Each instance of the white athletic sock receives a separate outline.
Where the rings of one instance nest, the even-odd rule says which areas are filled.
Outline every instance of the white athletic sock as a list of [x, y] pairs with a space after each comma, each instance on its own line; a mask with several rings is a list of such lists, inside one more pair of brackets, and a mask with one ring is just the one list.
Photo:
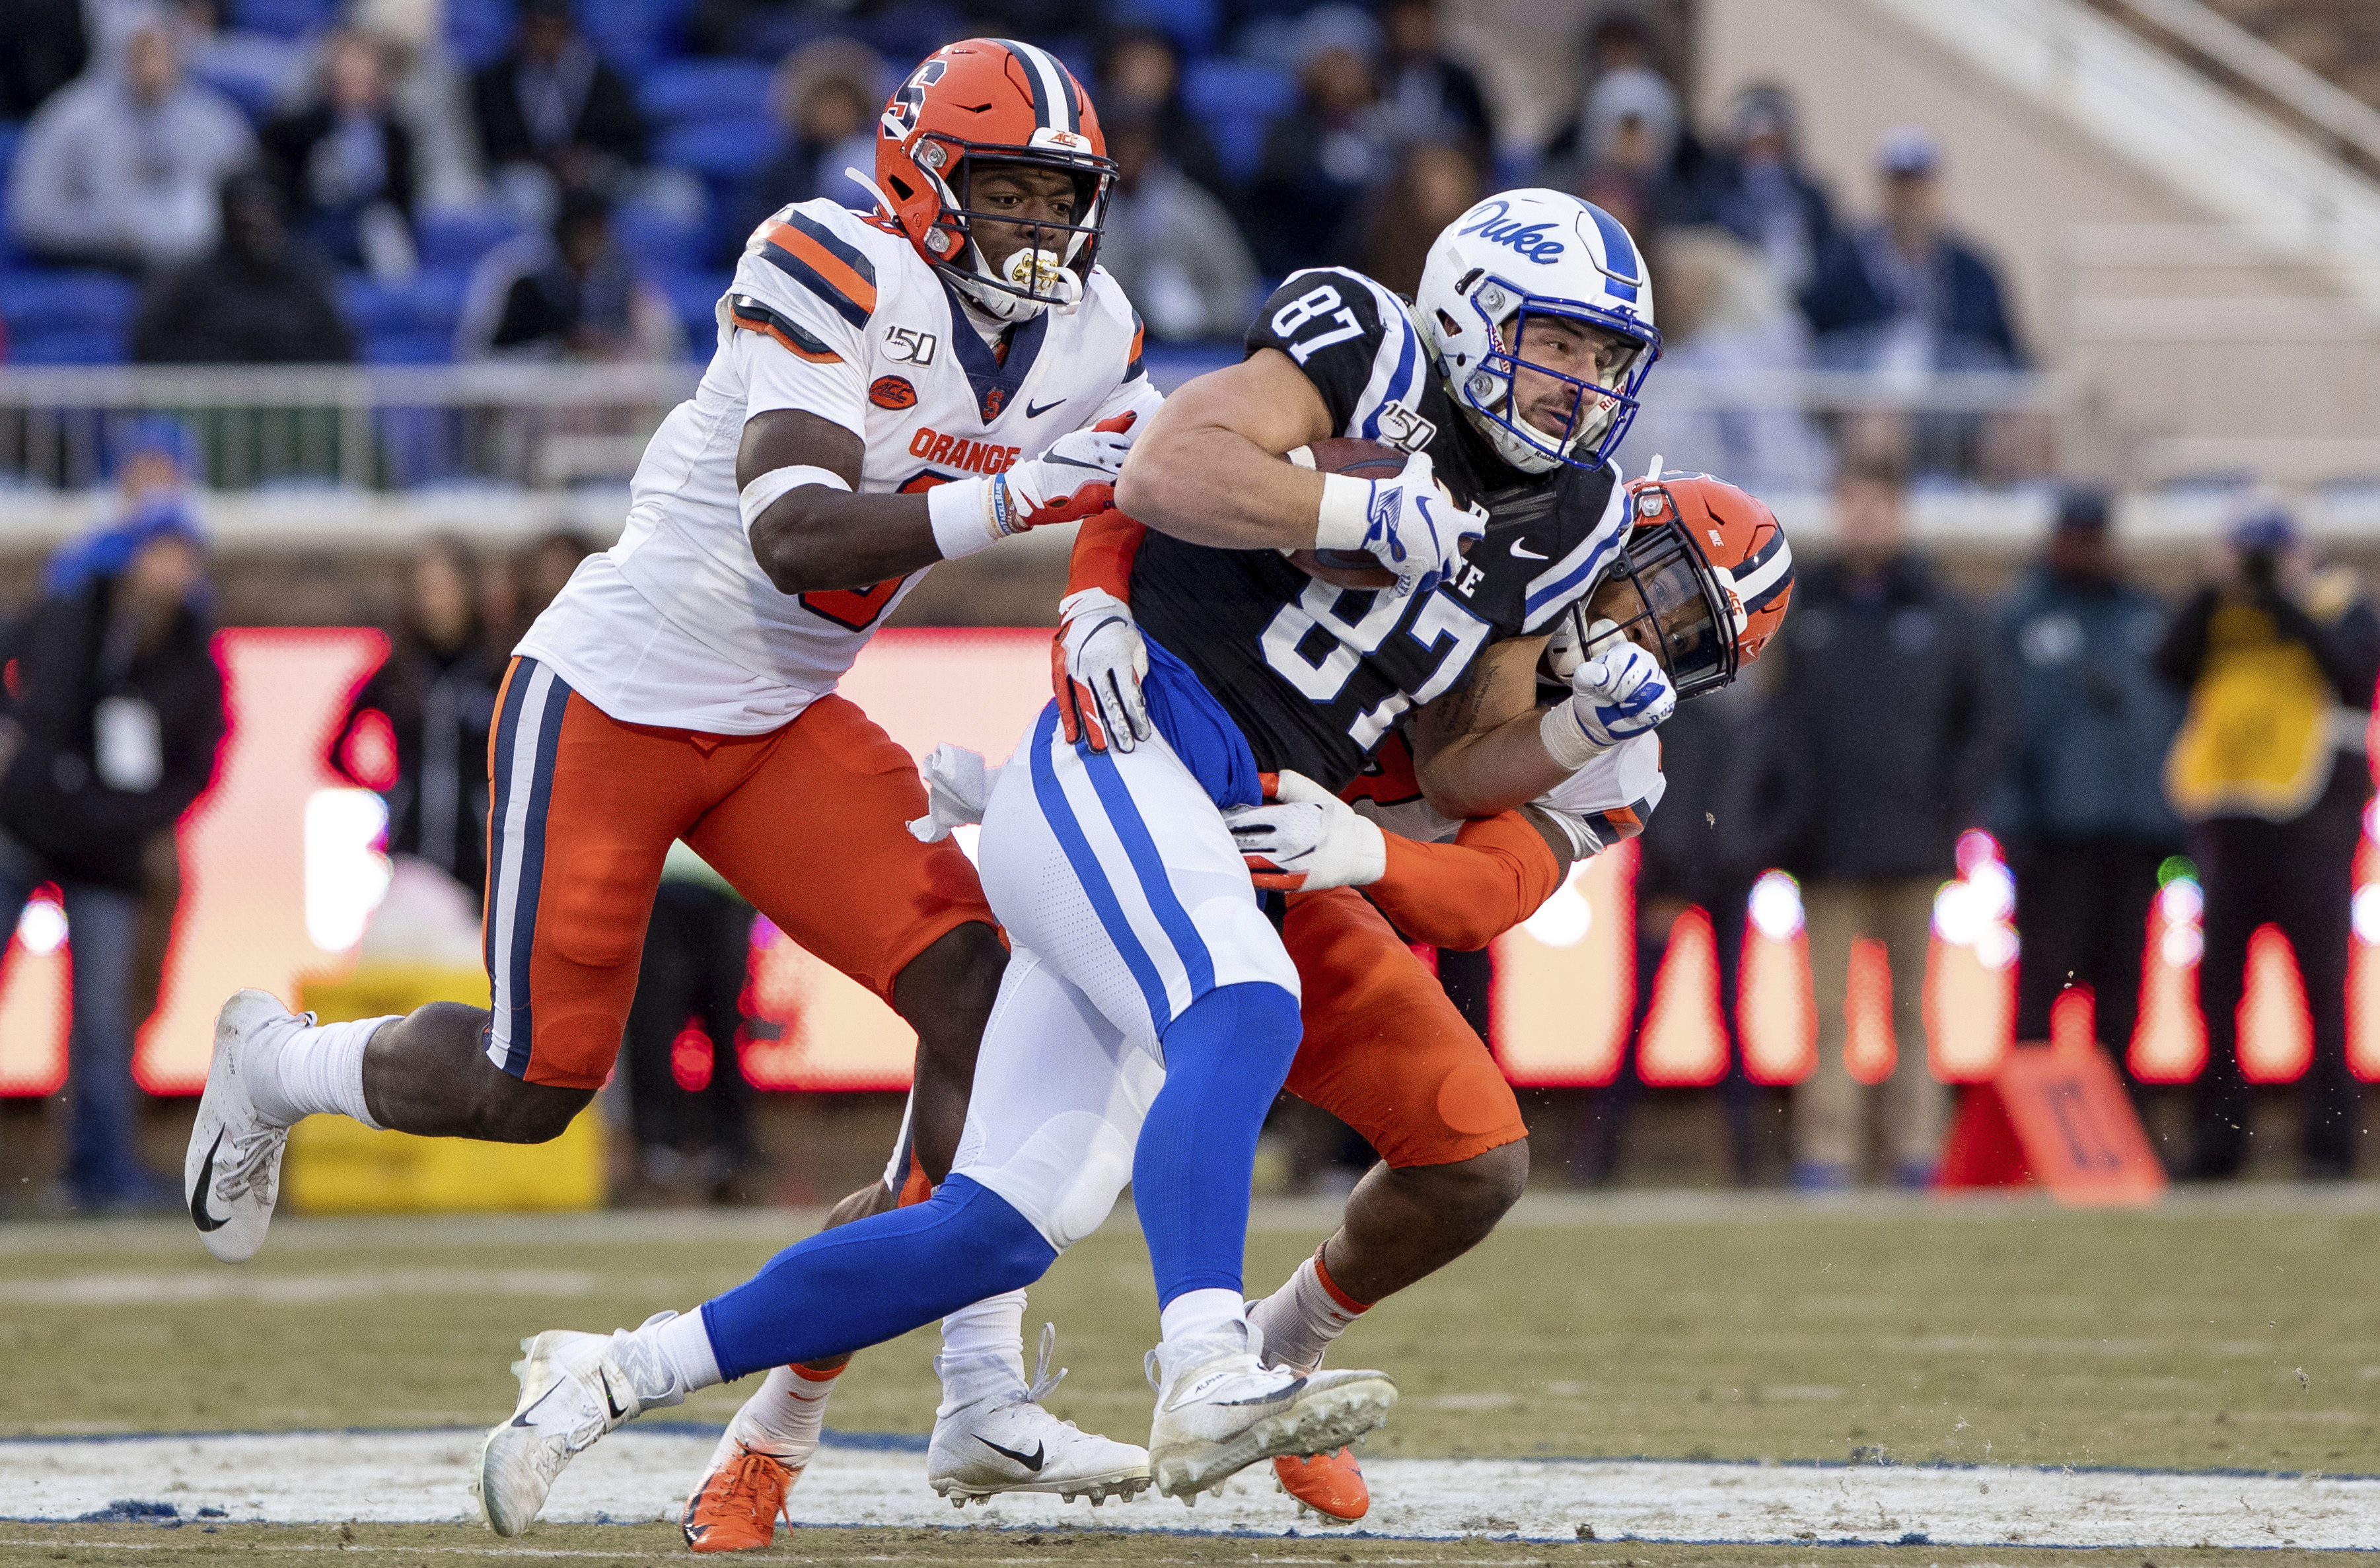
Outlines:
[[1169, 1343], [1227, 1330], [1231, 1325], [1246, 1321], [1245, 1304], [1237, 1291], [1219, 1287], [1186, 1291], [1165, 1307], [1160, 1313], [1161, 1340]]
[[276, 1121], [291, 1124], [307, 1115], [321, 1112], [345, 1114], [378, 1131], [382, 1125], [372, 1118], [364, 1094], [362, 1064], [365, 1049], [376, 1029], [401, 1015], [299, 1027], [290, 1032], [276, 1054], [258, 1053], [259, 1064], [269, 1064], [248, 1083], [249, 1096], [261, 1112]]
[[1368, 1307], [1349, 1298], [1330, 1280], [1318, 1248], [1279, 1290], [1249, 1307], [1249, 1319], [1263, 1333], [1263, 1358], [1267, 1364], [1309, 1373], [1318, 1366], [1329, 1346]]
[[944, 1391], [936, 1419], [944, 1419], [978, 1401], [1005, 1393], [1024, 1394], [1028, 1389], [1024, 1371], [1021, 1331], [1026, 1296], [1019, 1290], [991, 1297], [949, 1315], [941, 1321], [943, 1350], [933, 1362]]
[[807, 1464], [821, 1440], [826, 1407], [843, 1367], [824, 1370], [805, 1367], [779, 1367], [770, 1373], [759, 1389], [744, 1404], [729, 1425], [713, 1466], [729, 1457], [736, 1445], [774, 1455], [797, 1468]]
[[[635, 1331], [617, 1331], [614, 1343], [621, 1348], [620, 1362], [637, 1381], [638, 1393], [649, 1409], [657, 1404], [675, 1404], [690, 1392], [722, 1381], [706, 1323], [699, 1310], [685, 1313], [658, 1315]], [[649, 1359], [662, 1373], [657, 1388], [648, 1389]]]

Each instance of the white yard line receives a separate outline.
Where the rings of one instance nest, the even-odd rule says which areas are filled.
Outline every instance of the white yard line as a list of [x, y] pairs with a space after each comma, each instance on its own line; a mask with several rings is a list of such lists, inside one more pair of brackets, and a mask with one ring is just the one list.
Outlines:
[[[1414, 1538], [1482, 1535], [1572, 1540], [1587, 1526], [1597, 1538], [1764, 1542], [1925, 1539], [1941, 1545], [2366, 1547], [2380, 1539], [2380, 1479], [2284, 1478], [2189, 1473], [1726, 1465], [1650, 1461], [1378, 1460], [1366, 1465], [1376, 1503], [1364, 1529]], [[0, 1440], [0, 1516], [70, 1520], [127, 1499], [174, 1504], [184, 1520], [218, 1507], [230, 1521], [466, 1521], [475, 1516], [465, 1488], [480, 1438], [472, 1431], [162, 1437]], [[925, 1486], [923, 1454], [833, 1447], [821, 1452], [790, 1498], [794, 1518], [806, 1525], [930, 1526], [961, 1524], [1322, 1534], [1257, 1470], [1192, 1511], [1154, 1499], [1100, 1508], [1019, 1495], [957, 1514]], [[565, 1473], [545, 1513], [554, 1520], [670, 1518], [709, 1457], [711, 1437], [631, 1429], [602, 1442]]]

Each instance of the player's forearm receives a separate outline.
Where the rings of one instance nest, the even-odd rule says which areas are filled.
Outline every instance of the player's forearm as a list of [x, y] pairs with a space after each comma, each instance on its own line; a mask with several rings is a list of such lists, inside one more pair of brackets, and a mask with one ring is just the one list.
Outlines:
[[1457, 819], [1489, 817], [1519, 807], [1562, 784], [1572, 772], [1549, 755], [1540, 735], [1541, 710], [1533, 709], [1496, 725], [1447, 738], [1428, 747], [1425, 756], [1417, 747], [1416, 775], [1428, 804], [1443, 816]]
[[1453, 845], [1423, 844], [1387, 834], [1387, 871], [1364, 893], [1408, 939], [1462, 951], [1476, 950], [1533, 914], [1561, 882], [1568, 870], [1567, 842], [1560, 854], [1551, 840], [1520, 811], [1466, 823]]
[[1222, 549], [1305, 549], [1315, 544], [1323, 489], [1323, 476], [1293, 466], [1231, 431], [1210, 426], [1169, 431], [1161, 414], [1157, 426], [1134, 450], [1120, 474], [1116, 496], [1119, 508], [1147, 526], [1188, 542]]
[[754, 555], [773, 586], [787, 594], [859, 589], [913, 573], [941, 560], [924, 494], [852, 494], [820, 484], [791, 491], [770, 505], [752, 524], [750, 537]]

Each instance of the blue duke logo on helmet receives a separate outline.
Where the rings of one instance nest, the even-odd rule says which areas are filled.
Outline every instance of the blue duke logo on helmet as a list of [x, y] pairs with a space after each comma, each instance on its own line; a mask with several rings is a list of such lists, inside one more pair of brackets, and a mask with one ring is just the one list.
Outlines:
[[1415, 299], [1417, 323], [1459, 407], [1504, 460], [1525, 472], [1546, 473], [1564, 464], [1597, 468], [1608, 460], [1634, 418], [1643, 380], [1659, 353], [1648, 273], [1631, 236], [1609, 213], [1564, 192], [1534, 188], [1503, 193], [1475, 205], [1448, 226], [1432, 245]]
[[1558, 260], [1566, 250], [1562, 242], [1548, 234], [1548, 223], [1543, 220], [1525, 224], [1508, 217], [1511, 203], [1500, 199], [1488, 201], [1475, 207], [1457, 232], [1463, 235], [1478, 235], [1483, 240], [1512, 249], [1533, 262], [1547, 264]]

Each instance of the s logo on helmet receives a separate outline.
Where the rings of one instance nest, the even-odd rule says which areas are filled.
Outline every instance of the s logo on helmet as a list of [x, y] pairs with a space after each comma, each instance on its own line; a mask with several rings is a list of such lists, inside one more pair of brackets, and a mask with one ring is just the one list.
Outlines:
[[1547, 234], [1548, 224], [1543, 221], [1522, 224], [1509, 218], [1509, 202], [1499, 199], [1484, 205], [1475, 220], [1457, 232], [1465, 235], [1476, 234], [1488, 243], [1502, 246], [1537, 264], [1548, 264], [1565, 254], [1563, 242]]
[[903, 410], [916, 407], [917, 397], [913, 383], [904, 377], [896, 375], [886, 375], [876, 380], [869, 387], [868, 399], [875, 407], [889, 410]]
[[905, 141], [917, 127], [924, 98], [924, 90], [941, 80], [948, 68], [945, 60], [929, 58], [893, 96], [880, 121], [883, 136], [896, 141]]

